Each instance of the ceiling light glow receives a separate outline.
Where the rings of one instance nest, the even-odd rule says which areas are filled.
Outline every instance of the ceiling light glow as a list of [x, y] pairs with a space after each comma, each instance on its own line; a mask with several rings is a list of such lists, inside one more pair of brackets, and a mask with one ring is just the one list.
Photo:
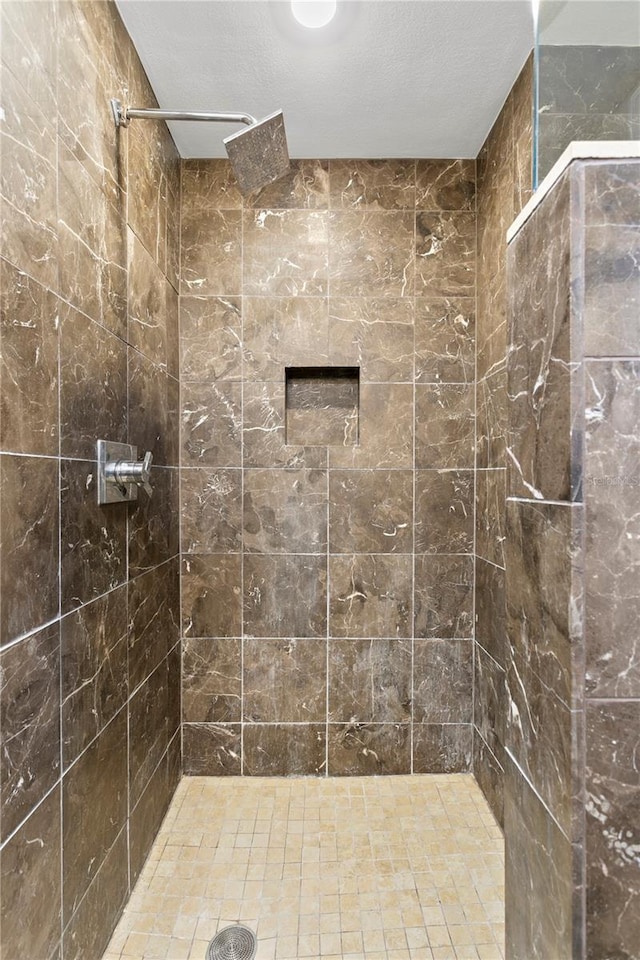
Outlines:
[[337, 0], [291, 0], [291, 7], [294, 18], [303, 26], [313, 29], [324, 27], [332, 20], [336, 12]]

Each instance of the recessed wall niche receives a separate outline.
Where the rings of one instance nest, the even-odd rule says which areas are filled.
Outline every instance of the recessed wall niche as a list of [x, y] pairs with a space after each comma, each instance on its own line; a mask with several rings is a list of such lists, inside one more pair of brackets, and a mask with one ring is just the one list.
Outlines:
[[359, 432], [359, 367], [324, 367], [285, 367], [286, 444], [307, 446], [332, 445], [348, 446], [357, 445]]

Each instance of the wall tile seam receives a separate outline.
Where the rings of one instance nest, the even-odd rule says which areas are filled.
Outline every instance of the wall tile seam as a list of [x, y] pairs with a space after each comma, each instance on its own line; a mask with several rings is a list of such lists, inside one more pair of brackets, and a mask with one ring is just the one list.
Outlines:
[[489, 745], [483, 736], [481, 731], [473, 719], [469, 725], [473, 727], [474, 732], [482, 742], [485, 748], [489, 753], [502, 774], [504, 774], [504, 768], [498, 759], [493, 749]]
[[539, 803], [543, 808], [546, 814], [560, 832], [565, 840], [573, 847], [575, 844], [568, 835], [552, 812], [549, 808], [546, 802], [541, 796], [537, 789], [512, 753], [509, 747], [505, 747], [505, 752], [517, 770], [521, 778], [527, 785], [535, 796]]
[[[101, 863], [87, 888], [68, 918], [66, 924], [64, 922], [64, 903], [61, 908], [62, 928], [62, 935], [61, 942], [68, 933], [72, 923], [87, 896], [97, 881], [105, 864], [116, 845], [126, 833], [127, 835], [127, 856], [129, 856], [128, 831], [128, 816], [119, 831], [116, 838], [105, 853]], [[126, 896], [118, 915], [120, 916], [129, 897], [132, 890], [127, 885]], [[61, 887], [61, 891], [65, 888]]]

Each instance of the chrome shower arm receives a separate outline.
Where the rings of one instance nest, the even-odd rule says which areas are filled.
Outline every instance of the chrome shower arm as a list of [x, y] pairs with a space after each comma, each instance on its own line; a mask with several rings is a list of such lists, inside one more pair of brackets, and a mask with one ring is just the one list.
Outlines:
[[115, 123], [117, 127], [127, 127], [132, 119], [146, 119], [172, 121], [214, 122], [233, 123], [242, 123], [250, 126], [257, 123], [257, 119], [246, 113], [219, 113], [175, 111], [147, 108], [137, 108], [123, 107], [120, 101], [112, 98], [111, 105]]

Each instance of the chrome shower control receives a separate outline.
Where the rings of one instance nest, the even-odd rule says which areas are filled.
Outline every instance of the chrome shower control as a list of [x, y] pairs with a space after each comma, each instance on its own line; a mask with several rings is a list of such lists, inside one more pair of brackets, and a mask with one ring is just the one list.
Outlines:
[[133, 501], [137, 499], [138, 486], [142, 486], [150, 497], [153, 491], [150, 482], [150, 472], [153, 455], [148, 451], [141, 462], [137, 460], [137, 446], [106, 441], [97, 441], [98, 476], [98, 503], [102, 504]]

